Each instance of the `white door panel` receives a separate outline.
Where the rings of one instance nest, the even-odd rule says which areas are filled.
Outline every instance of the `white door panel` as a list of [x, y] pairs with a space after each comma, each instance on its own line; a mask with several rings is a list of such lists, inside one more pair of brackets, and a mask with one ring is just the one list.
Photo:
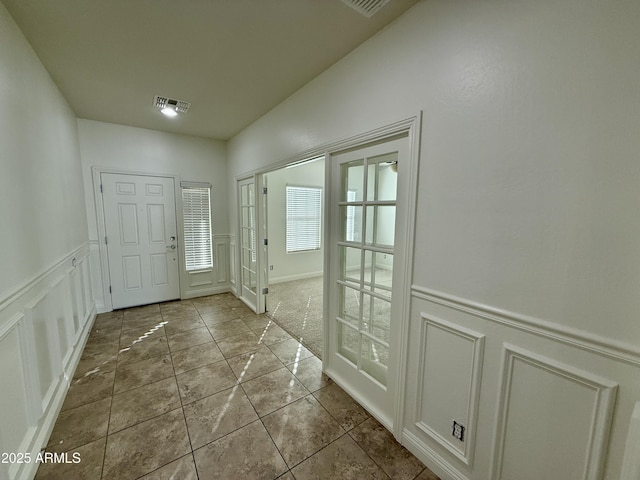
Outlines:
[[112, 301], [114, 309], [165, 301], [179, 298], [179, 276], [174, 182], [174, 178], [134, 175], [101, 173], [106, 231]]

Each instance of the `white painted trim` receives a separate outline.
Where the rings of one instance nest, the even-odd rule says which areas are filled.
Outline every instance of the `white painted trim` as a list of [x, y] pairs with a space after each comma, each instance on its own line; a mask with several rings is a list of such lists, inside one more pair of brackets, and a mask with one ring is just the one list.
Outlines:
[[323, 277], [323, 271], [316, 271], [314, 272], [310, 272], [299, 274], [285, 276], [275, 277], [270, 277], [269, 280], [270, 285], [278, 284], [287, 282], [300, 280], [318, 277]]
[[108, 257], [108, 252], [105, 244], [103, 240], [106, 235], [106, 224], [105, 220], [103, 196], [100, 191], [101, 179], [101, 174], [116, 174], [171, 178], [174, 182], [174, 198], [176, 221], [176, 230], [178, 233], [178, 273], [179, 291], [182, 299], [183, 287], [185, 283], [185, 278], [183, 278], [184, 249], [182, 247], [182, 239], [183, 227], [182, 198], [180, 190], [180, 176], [176, 174], [166, 173], [153, 173], [127, 170], [119, 168], [92, 166], [91, 168], [93, 184], [93, 191], [96, 211], [95, 212], [98, 231], [98, 243], [100, 262], [100, 267], [102, 278], [104, 303], [103, 307], [104, 311], [113, 311], [113, 306], [111, 294], [109, 291], [110, 281]]
[[12, 290], [7, 292], [4, 297], [0, 297], [0, 311], [2, 311], [26, 293], [37, 284], [66, 263], [70, 265], [73, 258], [75, 258], [79, 261], [84, 259], [89, 254], [88, 250], [89, 242], [87, 241], [74, 249], [71, 253], [64, 256], [50, 266], [41, 271]]
[[[285, 167], [292, 164], [315, 157], [320, 157], [325, 156], [325, 165], [330, 161], [330, 157], [327, 152], [334, 154], [344, 150], [374, 142], [383, 141], [400, 134], [409, 133], [414, 126], [421, 127], [422, 112], [418, 111], [413, 115], [397, 120], [391, 122], [382, 127], [349, 137], [331, 141], [320, 144], [312, 148], [305, 150], [263, 167], [243, 173], [239, 174], [235, 176], [236, 181], [249, 178], [254, 175], [268, 173]], [[415, 129], [416, 137], [411, 139], [412, 150], [414, 146], [419, 149], [420, 135], [420, 128]], [[325, 176], [325, 187], [330, 184], [327, 183], [328, 178]]]
[[462, 452], [447, 439], [442, 436], [428, 425], [419, 421], [414, 425], [417, 427], [469, 468], [473, 466], [475, 448], [477, 432], [477, 423], [480, 399], [482, 368], [483, 364], [485, 335], [421, 312], [422, 323], [421, 328], [421, 335], [418, 388], [416, 398], [416, 410], [418, 419], [422, 417], [421, 413], [423, 404], [422, 395], [424, 388], [424, 368], [426, 355], [427, 327], [430, 325], [462, 338], [472, 343], [472, 352], [471, 382], [469, 386], [469, 396], [467, 400], [467, 435]]
[[[87, 318], [83, 319], [84, 323], [82, 330], [82, 340], [76, 346], [70, 360], [69, 365], [63, 376], [63, 380], [58, 386], [56, 393], [53, 398], [49, 410], [44, 417], [43, 422], [39, 429], [34, 429], [30, 434], [31, 441], [29, 443], [30, 445], [23, 450], [31, 452], [31, 457], [35, 458], [37, 455], [47, 444], [61, 410], [70, 385], [70, 380], [73, 376], [81, 357], [90, 333], [96, 318], [96, 311], [94, 307]], [[24, 464], [22, 472], [24, 478], [34, 478], [39, 465], [33, 461], [31, 464]]]
[[504, 343], [499, 396], [499, 403], [494, 430], [494, 442], [490, 478], [498, 480], [502, 477], [502, 467], [510, 399], [509, 395], [513, 378], [513, 363], [517, 359], [540, 369], [574, 382], [588, 386], [596, 392], [596, 398], [594, 405], [593, 421], [591, 427], [591, 436], [589, 440], [589, 451], [586, 457], [587, 464], [584, 473], [583, 480], [597, 480], [602, 479], [609, 441], [609, 436], [617, 392], [618, 384], [610, 380], [563, 363], [549, 357], [537, 354], [508, 343]]
[[629, 424], [629, 428], [625, 452], [623, 460], [622, 469], [620, 480], [640, 480], [640, 400], [635, 405]]
[[[389, 347], [397, 353], [398, 361], [393, 364], [388, 373], [389, 383], [388, 388], [393, 397], [394, 404], [390, 430], [398, 441], [402, 442], [402, 434], [404, 430], [404, 416], [408, 357], [409, 323], [411, 300], [411, 291], [409, 287], [413, 276], [413, 261], [417, 207], [418, 171], [419, 166], [422, 111], [414, 115], [367, 132], [342, 140], [323, 145], [289, 159], [285, 163], [292, 163], [305, 157], [318, 156], [325, 153], [325, 192], [330, 192], [332, 188], [332, 156], [349, 149], [364, 147], [373, 143], [381, 143], [406, 135], [408, 155], [407, 164], [409, 171], [407, 175], [408, 188], [406, 200], [406, 216], [402, 219], [406, 224], [406, 233], [403, 244], [396, 247], [396, 251], [404, 256], [394, 256], [395, 271], [404, 277], [402, 281], [405, 287], [403, 296], [395, 301], [400, 321], [394, 344]], [[333, 230], [330, 215], [332, 210], [330, 193], [325, 193], [325, 235], [323, 240], [325, 245], [324, 264], [325, 279], [324, 284], [324, 345], [323, 350], [326, 354], [325, 363], [330, 364], [330, 335], [329, 330], [331, 306], [328, 299], [331, 286], [331, 280], [328, 274], [331, 270], [331, 240], [337, 237]], [[329, 364], [325, 370], [329, 373], [333, 370]], [[395, 262], [395, 258], [403, 258], [403, 262]]]
[[[50, 336], [49, 325], [47, 325], [47, 340], [51, 355], [49, 359], [52, 369], [52, 378], [46, 392], [40, 392], [40, 384], [37, 385], [37, 390], [41, 399], [41, 407], [40, 411], [46, 413], [58, 385], [62, 367], [61, 368], [62, 361], [59, 349], [59, 341], [57, 328], [53, 328], [53, 335]], [[50, 287], [40, 293], [36, 298], [27, 303], [24, 309], [26, 321], [33, 329], [34, 321], [34, 315], [33, 313], [37, 306], [44, 302], [45, 309], [49, 309], [47, 298], [50, 293]]]
[[514, 328], [548, 339], [568, 345], [608, 358], [635, 366], [640, 366], [640, 348], [633, 345], [627, 344], [566, 326], [497, 308], [416, 285], [412, 285], [411, 290], [414, 297], [479, 317], [496, 323]]
[[445, 460], [437, 453], [417, 437], [414, 433], [407, 429], [405, 429], [402, 435], [404, 440], [403, 445], [420, 460], [442, 480], [471, 480], [454, 468], [450, 463]]
[[404, 432], [405, 404], [409, 357], [409, 329], [411, 309], [411, 292], [410, 287], [413, 277], [413, 268], [415, 256], [415, 236], [417, 213], [418, 175], [420, 156], [420, 142], [422, 127], [422, 114], [420, 110], [415, 116], [408, 119], [403, 122], [408, 135], [409, 149], [409, 189], [407, 211], [407, 222], [404, 249], [404, 264], [399, 267], [403, 269], [405, 290], [402, 300], [402, 321], [396, 346], [399, 359], [396, 372], [391, 373], [397, 376], [396, 408], [394, 423], [394, 437], [402, 443], [402, 432]]
[[[222, 238], [218, 241], [214, 238], [212, 241], [214, 245], [214, 263], [216, 266], [216, 282], [225, 284], [229, 283], [229, 242], [228, 238]], [[223, 266], [221, 263], [219, 258], [223, 258], [226, 262]]]
[[202, 289], [196, 290], [192, 290], [181, 299], [188, 299], [195, 298], [223, 293], [230, 292], [232, 288], [228, 285], [224, 286], [220, 286], [210, 287]]

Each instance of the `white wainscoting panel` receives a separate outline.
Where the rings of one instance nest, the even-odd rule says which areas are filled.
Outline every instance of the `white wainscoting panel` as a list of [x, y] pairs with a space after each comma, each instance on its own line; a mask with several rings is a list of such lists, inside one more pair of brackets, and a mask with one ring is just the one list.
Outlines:
[[219, 259], [217, 267], [217, 284], [229, 284], [229, 265], [230, 261], [229, 252], [229, 241], [228, 237], [220, 241], [218, 238], [215, 242], [215, 256]]
[[[77, 249], [0, 300], [0, 382], [3, 392], [0, 396], [0, 452], [29, 453], [33, 459], [46, 444], [67, 391], [72, 376], [81, 354], [96, 313], [90, 282], [89, 247], [88, 243]], [[0, 464], [0, 478], [10, 480], [34, 478], [38, 464], [32, 463]]]
[[627, 441], [624, 458], [622, 472], [620, 480], [640, 480], [640, 400], [635, 405], [629, 424], [629, 431], [627, 437]]
[[39, 384], [39, 396], [42, 406], [41, 412], [45, 412], [54, 395], [62, 369], [62, 362], [59, 345], [57, 326], [50, 306], [51, 302], [50, 289], [47, 289], [25, 307], [24, 312], [33, 331], [33, 335]]
[[617, 387], [615, 383], [546, 357], [506, 344], [502, 377], [502, 388], [496, 432], [495, 454], [492, 478], [496, 480], [534, 480], [555, 478], [569, 480], [596, 480], [602, 478]]
[[[93, 298], [95, 302], [97, 313], [103, 313], [111, 310], [110, 300], [108, 306], [105, 297], [106, 288], [105, 287], [105, 277], [101, 265], [101, 254], [99, 242], [92, 240], [89, 246], [89, 259], [88, 264], [90, 276], [91, 289], [93, 293]], [[80, 297], [78, 301], [84, 301]]]
[[236, 276], [237, 254], [237, 250], [236, 246], [235, 235], [229, 235], [229, 279], [231, 287], [231, 291], [235, 294], [237, 294], [236, 285]]
[[[29, 388], [26, 381], [27, 371], [23, 356], [24, 332], [24, 314], [17, 314], [6, 323], [0, 331], [0, 378], [2, 378], [2, 393], [0, 400], [0, 452], [19, 452], [22, 447], [22, 443], [28, 432], [33, 426], [32, 416], [29, 410]], [[15, 475], [15, 471], [10, 471], [9, 464], [0, 466], [1, 478], [10, 478]], [[15, 470], [15, 465], [11, 467]]]
[[[476, 428], [484, 345], [484, 335], [423, 313], [420, 350], [421, 354], [418, 394], [416, 405], [416, 426], [466, 465], [472, 466], [476, 432]], [[464, 426], [464, 435], [462, 441], [452, 435], [453, 420]]]
[[229, 273], [229, 235], [213, 235], [213, 241], [214, 267], [206, 270], [190, 272], [183, 272], [181, 276], [181, 298], [192, 298], [226, 292], [230, 290]]
[[[623, 476], [640, 464], [632, 459], [640, 450], [637, 445], [639, 436], [630, 425], [635, 405], [640, 397], [640, 357], [635, 353], [638, 347], [619, 345], [595, 337], [587, 332], [568, 331], [560, 325], [548, 326], [549, 322], [448, 295], [435, 295], [429, 289], [413, 287], [412, 292], [406, 367], [405, 396], [401, 442], [444, 480], [640, 480]], [[451, 435], [451, 423], [455, 419], [467, 427], [464, 446]]]

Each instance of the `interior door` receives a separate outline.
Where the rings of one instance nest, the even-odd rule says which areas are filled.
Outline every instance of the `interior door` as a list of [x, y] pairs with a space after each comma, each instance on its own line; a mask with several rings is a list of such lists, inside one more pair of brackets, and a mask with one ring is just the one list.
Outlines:
[[256, 213], [256, 195], [255, 182], [253, 177], [238, 182], [239, 191], [240, 239], [240, 264], [241, 298], [255, 310], [257, 309], [258, 269], [257, 248]]
[[356, 399], [366, 407], [388, 428], [392, 429], [395, 412], [396, 380], [388, 373], [394, 371], [400, 361], [396, 346], [403, 309], [397, 305], [404, 289], [409, 288], [401, 271], [394, 271], [397, 237], [406, 233], [401, 214], [406, 207], [401, 190], [402, 161], [407, 149], [407, 139], [403, 138], [332, 155], [330, 199], [331, 238], [329, 254], [329, 351], [325, 358], [325, 371]]
[[101, 173], [101, 183], [106, 232], [106, 242], [108, 258], [112, 303], [114, 309], [178, 299], [180, 295], [178, 253], [175, 201], [174, 178], [167, 177]]

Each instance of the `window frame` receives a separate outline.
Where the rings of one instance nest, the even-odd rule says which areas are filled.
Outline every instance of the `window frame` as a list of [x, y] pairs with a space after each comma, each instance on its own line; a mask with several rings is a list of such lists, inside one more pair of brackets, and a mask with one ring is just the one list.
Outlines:
[[[193, 273], [211, 271], [214, 267], [215, 261], [213, 248], [212, 215], [211, 184], [199, 182], [181, 182], [182, 217], [184, 268], [187, 273]], [[206, 216], [205, 225], [196, 225], [198, 219], [202, 220]], [[192, 192], [200, 192], [200, 195], [196, 195]], [[192, 209], [199, 204], [200, 208]], [[192, 193], [185, 196], [190, 190]], [[206, 191], [206, 201], [204, 198]], [[199, 239], [193, 237], [200, 237]]]
[[[306, 253], [318, 251], [322, 250], [323, 208], [323, 187], [319, 186], [315, 186], [292, 184], [285, 185], [285, 252], [287, 255], [291, 254]], [[295, 219], [296, 225], [291, 227], [292, 228], [300, 228], [296, 226], [302, 222], [308, 222], [313, 221], [317, 226], [317, 237], [314, 237], [315, 241], [313, 246], [309, 245], [306, 249], [304, 246], [290, 245], [290, 224], [290, 219], [295, 217], [290, 214], [289, 204], [290, 206], [289, 194], [290, 190], [306, 191], [310, 193], [315, 197], [317, 196], [317, 211], [305, 216], [300, 214], [296, 216], [303, 217]], [[310, 219], [304, 220], [305, 217]], [[313, 231], [313, 228], [308, 229]]]

